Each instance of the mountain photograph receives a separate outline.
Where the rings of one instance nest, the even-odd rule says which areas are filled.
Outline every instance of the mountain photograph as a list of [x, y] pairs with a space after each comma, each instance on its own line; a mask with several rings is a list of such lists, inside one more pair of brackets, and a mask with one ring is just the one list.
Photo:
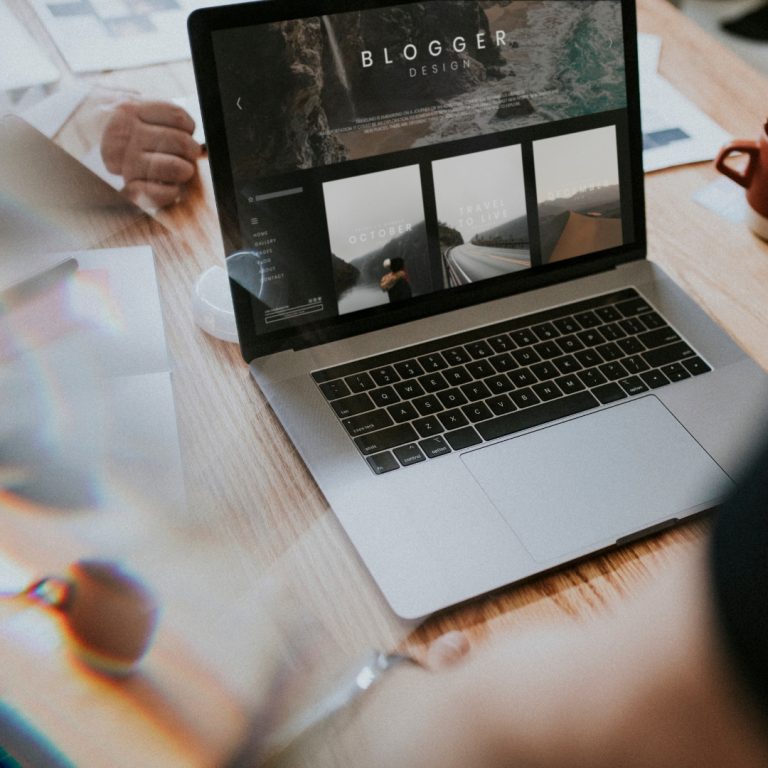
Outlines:
[[615, 128], [609, 126], [533, 142], [537, 191], [540, 244], [543, 263], [556, 262], [618, 246], [623, 243], [623, 234]]

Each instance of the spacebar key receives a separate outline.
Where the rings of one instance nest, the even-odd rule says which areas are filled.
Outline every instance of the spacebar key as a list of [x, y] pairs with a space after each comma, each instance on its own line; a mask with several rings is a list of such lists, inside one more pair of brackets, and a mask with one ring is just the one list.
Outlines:
[[485, 440], [490, 440], [537, 426], [585, 411], [600, 405], [598, 401], [591, 393], [584, 391], [537, 406], [531, 407], [473, 425]]

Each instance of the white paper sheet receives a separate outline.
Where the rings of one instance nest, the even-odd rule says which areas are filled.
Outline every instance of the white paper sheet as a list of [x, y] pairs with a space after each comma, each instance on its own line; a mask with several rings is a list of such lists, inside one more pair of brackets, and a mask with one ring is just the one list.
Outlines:
[[4, 3], [0, 3], [0, 91], [11, 90], [49, 83], [59, 80], [60, 72], [39, 49], [33, 39]]
[[642, 34], [638, 39], [642, 129], [643, 135], [643, 162], [645, 173], [678, 165], [713, 160], [721, 146], [730, 140], [731, 136], [656, 72], [661, 48], [660, 38]]
[[78, 73], [138, 67], [190, 58], [186, 23], [189, 13], [197, 7], [225, 4], [225, 0], [31, 0], [37, 13], [72, 71]]
[[78, 262], [78, 268], [72, 300], [78, 313], [89, 318], [96, 326], [107, 329], [101, 340], [100, 360], [103, 370], [109, 375], [125, 375], [161, 372], [169, 369], [162, 314], [157, 285], [153, 254], [149, 246], [85, 251], [67, 254]]

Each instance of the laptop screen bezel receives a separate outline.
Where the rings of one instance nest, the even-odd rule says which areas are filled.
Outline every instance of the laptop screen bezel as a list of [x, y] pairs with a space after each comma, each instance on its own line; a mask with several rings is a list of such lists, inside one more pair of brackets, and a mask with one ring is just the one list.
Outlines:
[[[635, 238], [631, 243], [554, 264], [536, 266], [519, 273], [417, 297], [403, 304], [342, 315], [261, 334], [257, 333], [250, 292], [230, 279], [241, 352], [246, 361], [288, 349], [302, 349], [548, 286], [612, 269], [621, 264], [645, 258], [647, 249], [640, 114], [636, 8], [633, 0], [621, 0], [627, 97], [627, 129], [631, 191]], [[219, 90], [213, 39], [217, 31], [278, 21], [406, 4], [412, 0], [263, 0], [258, 2], [198, 9], [189, 16], [188, 25], [194, 70], [208, 150], [208, 155], [225, 256], [243, 249], [236, 202], [236, 193]]]

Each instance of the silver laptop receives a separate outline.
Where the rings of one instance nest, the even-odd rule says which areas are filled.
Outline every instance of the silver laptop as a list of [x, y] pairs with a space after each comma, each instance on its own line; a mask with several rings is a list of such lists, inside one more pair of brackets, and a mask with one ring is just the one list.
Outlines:
[[243, 357], [393, 610], [403, 618], [419, 617], [592, 553], [649, 534], [715, 505], [731, 485], [768, 398], [765, 375], [646, 255], [635, 11], [632, 2], [550, 0], [385, 2], [284, 0], [200, 10], [189, 18], [193, 56]]

